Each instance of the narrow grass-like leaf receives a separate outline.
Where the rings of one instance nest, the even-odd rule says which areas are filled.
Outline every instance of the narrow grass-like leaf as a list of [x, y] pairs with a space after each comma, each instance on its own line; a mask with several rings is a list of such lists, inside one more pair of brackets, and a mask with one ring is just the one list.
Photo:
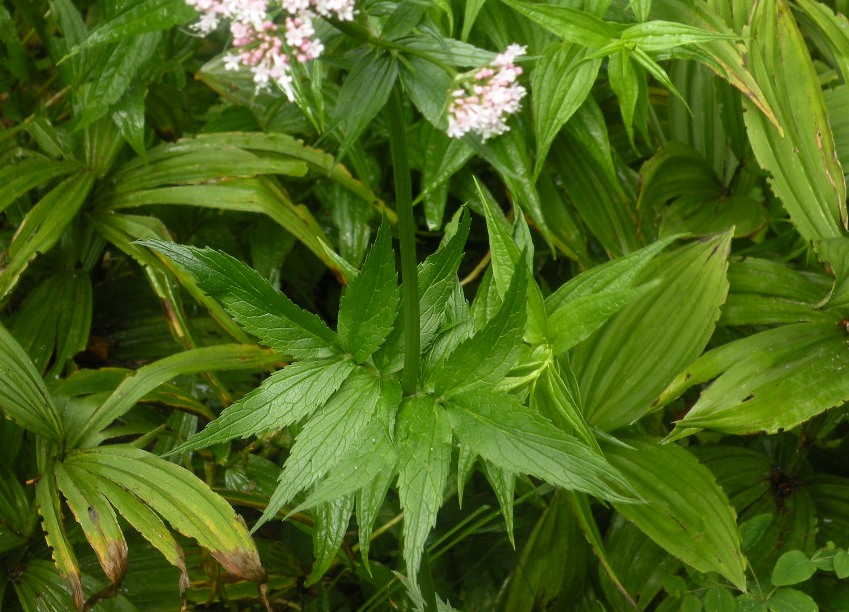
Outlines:
[[61, 502], [53, 473], [48, 473], [43, 475], [36, 487], [36, 500], [42, 520], [42, 526], [46, 534], [47, 543], [52, 550], [53, 558], [60, 575], [69, 584], [74, 604], [79, 611], [83, 610], [84, 604], [84, 596], [79, 566], [71, 545], [66, 536], [61, 509]]
[[79, 170], [79, 165], [71, 161], [58, 161], [47, 159], [33, 158], [23, 160], [7, 166], [0, 171], [0, 211], [4, 210], [21, 196], [34, 188], [44, 184], [58, 177], [67, 175]]
[[435, 402], [432, 396], [411, 398], [403, 405], [399, 414], [397, 427], [399, 463], [398, 487], [401, 506], [405, 514], [403, 532], [404, 550], [403, 554], [408, 577], [416, 582], [427, 537], [435, 525], [438, 511], [443, 502], [443, 495], [448, 476], [451, 453], [451, 428], [442, 410]]
[[221, 443], [234, 438], [244, 438], [289, 426], [309, 416], [327, 400], [343, 383], [356, 366], [350, 361], [337, 358], [312, 360], [293, 363], [274, 373], [257, 388], [224, 410], [219, 417], [200, 432], [173, 450], [169, 454], [187, 452]]
[[382, 344], [392, 329], [400, 300], [395, 264], [388, 224], [384, 222], [378, 232], [377, 238], [358, 275], [351, 283], [341, 301], [338, 319], [338, 330], [339, 340], [343, 350], [352, 354], [356, 362], [361, 363], [373, 354]]
[[191, 273], [203, 291], [220, 302], [239, 324], [265, 344], [287, 355], [297, 358], [321, 358], [333, 356], [339, 352], [337, 336], [318, 317], [301, 309], [283, 294], [276, 290], [252, 268], [226, 254], [208, 249], [201, 249], [156, 241], [141, 241], [143, 245], [150, 247], [178, 266]]
[[336, 469], [349, 470], [354, 466], [340, 465], [340, 461], [350, 449], [360, 446], [365, 438], [369, 424], [376, 415], [393, 411], [400, 401], [401, 395], [400, 385], [393, 381], [380, 381], [371, 373], [361, 369], [347, 379], [338, 390], [312, 417], [302, 429], [291, 450], [279, 479], [279, 484], [254, 530], [271, 518], [298, 493], [311, 486], [327, 474]]
[[55, 463], [55, 470], [58, 487], [65, 497], [76, 520], [80, 525], [87, 540], [94, 550], [103, 571], [115, 587], [121, 582], [127, 569], [128, 561], [127, 544], [112, 507], [102, 493], [98, 489], [99, 482], [86, 472], [81, 473], [71, 469], [66, 469], [62, 463]]
[[644, 51], [649, 52], [663, 51], [684, 45], [707, 42], [724, 39], [731, 40], [739, 37], [733, 34], [711, 31], [685, 24], [658, 20], [653, 20], [630, 26], [622, 32], [621, 39], [627, 43], [635, 44]]
[[617, 511], [634, 523], [655, 542], [690, 565], [703, 572], [717, 571], [741, 590], [746, 588], [745, 569], [746, 561], [740, 549], [740, 537], [736, 524], [736, 518], [725, 494], [717, 484], [713, 475], [683, 448], [671, 444], [662, 446], [650, 441], [628, 439], [628, 443], [633, 449], [610, 445], [606, 449], [607, 458], [628, 480], [647, 504], [616, 504]]
[[272, 367], [280, 358], [274, 353], [255, 346], [230, 344], [207, 347], [185, 351], [165, 358], [141, 368], [123, 381], [104, 403], [91, 413], [83, 423], [74, 422], [75, 426], [68, 434], [69, 449], [95, 442], [103, 428], [130, 410], [141, 398], [161, 384], [182, 375], [218, 370], [261, 369]]
[[629, 502], [633, 500], [631, 487], [618, 471], [607, 462], [601, 454], [556, 428], [549, 422], [533, 413], [514, 396], [499, 394], [484, 390], [472, 390], [453, 396], [446, 406], [453, 430], [460, 440], [485, 459], [502, 468], [521, 474], [527, 474], [568, 489], [582, 491], [607, 499]]
[[191, 472], [142, 450], [127, 446], [113, 445], [75, 451], [66, 458], [65, 462], [68, 467], [108, 479], [136, 496], [183, 534], [196, 540], [209, 551], [228, 572], [243, 579], [264, 582], [266, 578], [254, 543], [241, 519], [227, 503]]
[[59, 412], [46, 388], [42, 379], [25, 352], [4, 326], [0, 323], [0, 408], [23, 428], [52, 440], [60, 440], [63, 434], [63, 426]]

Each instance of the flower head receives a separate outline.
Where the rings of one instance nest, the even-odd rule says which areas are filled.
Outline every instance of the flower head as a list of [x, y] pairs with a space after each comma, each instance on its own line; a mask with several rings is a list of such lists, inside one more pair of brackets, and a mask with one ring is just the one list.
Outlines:
[[451, 92], [451, 100], [448, 110], [448, 135], [453, 138], [459, 138], [468, 133], [477, 133], [484, 142], [491, 137], [505, 133], [509, 128], [506, 123], [507, 117], [519, 110], [521, 101], [527, 91], [516, 81], [523, 70], [514, 64], [515, 59], [525, 54], [527, 48], [513, 43], [489, 64], [477, 70], [457, 77], [457, 88]]
[[[294, 99], [292, 71], [292, 61], [303, 63], [319, 58], [324, 50], [322, 42], [317, 38], [313, 21], [317, 16], [334, 17], [343, 21], [352, 20], [354, 16], [354, 0], [185, 0], [200, 13], [200, 18], [194, 27], [198, 32], [206, 34], [218, 28], [222, 21], [229, 20], [233, 46], [233, 50], [224, 57], [225, 70], [237, 70], [245, 66], [251, 71], [257, 90], [269, 89], [273, 83], [281, 88], [290, 100]], [[272, 12], [283, 8], [283, 28], [272, 19]]]

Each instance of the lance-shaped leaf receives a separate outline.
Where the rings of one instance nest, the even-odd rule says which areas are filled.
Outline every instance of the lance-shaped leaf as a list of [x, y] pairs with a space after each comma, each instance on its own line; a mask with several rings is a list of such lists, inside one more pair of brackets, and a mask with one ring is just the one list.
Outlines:
[[174, 454], [196, 450], [237, 438], [260, 435], [271, 430], [287, 427], [309, 416], [335, 392], [356, 366], [351, 361], [338, 358], [312, 360], [293, 363], [271, 375], [261, 385], [227, 408], [203, 430], [169, 453]]
[[566, 488], [586, 492], [599, 497], [627, 502], [633, 500], [631, 487], [618, 471], [607, 462], [603, 456], [575, 438], [561, 431], [523, 405], [517, 397], [484, 390], [470, 390], [452, 397], [445, 406], [453, 429], [461, 442], [469, 446], [474, 452], [495, 465], [518, 474], [527, 474]]
[[652, 441], [630, 439], [626, 441], [632, 448], [611, 445], [606, 448], [606, 454], [611, 464], [618, 468], [645, 500], [647, 504], [615, 504], [617, 511], [631, 521], [660, 546], [702, 572], [717, 571], [743, 591], [746, 587], [745, 570], [746, 561], [740, 549], [741, 542], [736, 523], [736, 515], [724, 493], [709, 470], [700, 464], [697, 459], [684, 449], [674, 444], [660, 446]]
[[[845, 371], [849, 371], [849, 354], [846, 349], [847, 333], [843, 326], [832, 323], [802, 323], [764, 332], [721, 347], [705, 355], [689, 369], [694, 378], [708, 379], [720, 375], [702, 394], [696, 404], [677, 425], [675, 436], [679, 429], [707, 428], [730, 433], [743, 434], [764, 431], [772, 433], [793, 427], [833, 407], [843, 405], [849, 398], [849, 391], [845, 383]], [[718, 363], [717, 356], [724, 356], [724, 362]]]
[[341, 301], [338, 319], [338, 331], [340, 344], [345, 351], [351, 353], [356, 361], [360, 363], [367, 359], [381, 346], [392, 329], [400, 299], [394, 258], [388, 224], [384, 222], [380, 228], [375, 242], [358, 275], [351, 283]]
[[258, 523], [254, 527], [254, 531], [271, 518], [298, 493], [311, 486], [334, 469], [352, 470], [353, 466], [340, 465], [341, 461], [351, 449], [359, 447], [369, 432], [369, 425], [373, 418], [386, 418], [386, 414], [394, 411], [401, 399], [401, 388], [395, 381], [380, 381], [371, 372], [361, 369], [347, 379], [338, 390], [313, 416], [302, 429], [293, 446], [280, 476], [278, 485]]
[[76, 520], [80, 525], [87, 540], [94, 550], [102, 569], [109, 579], [114, 588], [121, 582], [127, 569], [127, 544], [112, 507], [102, 493], [97, 489], [98, 483], [87, 473], [65, 468], [62, 463], [55, 463], [55, 470], [58, 487], [65, 497]]
[[451, 428], [444, 413], [432, 396], [414, 397], [405, 403], [399, 413], [397, 426], [399, 463], [398, 487], [401, 506], [404, 512], [403, 540], [404, 544], [404, 559], [409, 579], [416, 583], [422, 555], [427, 537], [435, 525], [438, 511], [443, 502], [443, 495], [448, 476], [452, 449], [451, 440]]
[[196, 15], [195, 11], [182, 0], [135, 0], [124, 5], [120, 14], [97, 29], [78, 46], [73, 49], [74, 52], [144, 33], [166, 29], [176, 25], [184, 25], [191, 21]]
[[503, 516], [508, 537], [512, 546], [515, 550], [514, 527], [514, 503], [516, 476], [512, 471], [504, 469], [495, 465], [490, 462], [484, 462], [484, 466], [487, 479], [497, 498]]
[[470, 338], [462, 342], [449, 354], [437, 363], [428, 379], [438, 395], [453, 394], [467, 388], [490, 384], [498, 381], [514, 364], [519, 352], [525, 320], [525, 310], [527, 279], [527, 268], [523, 260], [516, 264], [511, 282], [498, 311], [483, 329]]
[[301, 309], [283, 294], [276, 290], [253, 269], [229, 255], [209, 249], [203, 249], [150, 240], [140, 243], [152, 248], [173, 264], [191, 273], [201, 290], [222, 303], [227, 311], [245, 330], [259, 338], [262, 343], [290, 356], [301, 359], [329, 357], [339, 353], [338, 338], [317, 316]]
[[79, 566], [71, 545], [66, 536], [61, 509], [61, 502], [53, 473], [47, 473], [41, 479], [36, 488], [36, 500], [42, 520], [42, 525], [46, 535], [47, 542], [52, 550], [52, 555], [57, 569], [64, 580], [69, 584], [74, 603], [78, 610], [83, 610], [84, 596]]
[[809, 241], [839, 237], [847, 227], [846, 189], [843, 171], [836, 157], [834, 139], [827, 115], [821, 88], [808, 49], [785, 0], [761, 0], [753, 9], [750, 28], [751, 46], [749, 57], [751, 69], [775, 113], [784, 136], [745, 98], [744, 103], [747, 110], [744, 116], [752, 147], [760, 165], [772, 174], [771, 184], [801, 235]]
[[69, 449], [82, 445], [92, 445], [97, 442], [102, 430], [112, 422], [126, 413], [143, 397], [158, 386], [178, 376], [208, 371], [236, 369], [261, 369], [273, 367], [279, 358], [275, 354], [251, 345], [234, 345], [230, 344], [199, 348], [175, 354], [143, 367], [125, 379], [103, 403], [88, 415], [73, 415], [69, 422], [68, 443]]
[[566, 41], [576, 43], [586, 47], [600, 48], [617, 38], [623, 28], [618, 24], [607, 22], [585, 11], [554, 4], [533, 3], [516, 0], [501, 0], [513, 9]]
[[[224, 500], [193, 474], [183, 468], [140, 449], [119, 445], [74, 451], [65, 460], [66, 467], [109, 480], [137, 497], [184, 535], [195, 539], [210, 552], [227, 571], [237, 577], [264, 583], [267, 577], [261, 566], [258, 553], [243, 521]], [[119, 504], [121, 500], [110, 500], [110, 503]]]
[[4, 210], [21, 196], [32, 189], [48, 182], [55, 178], [73, 173], [79, 170], [79, 165], [71, 161], [58, 161], [33, 157], [6, 166], [0, 172], [0, 211]]
[[62, 435], [63, 427], [59, 413], [41, 377], [24, 350], [1, 323], [0, 326], [0, 408], [23, 428], [50, 439], [59, 440]]
[[588, 422], [607, 431], [630, 424], [649, 411], [658, 395], [680, 371], [701, 353], [710, 338], [728, 287], [725, 272], [731, 234], [727, 232], [708, 240], [689, 245], [654, 260], [636, 278], [637, 282], [653, 280], [659, 284], [626, 306], [588, 339], [574, 349], [572, 362], [583, 394], [583, 405]]
[[305, 582], [306, 587], [316, 584], [330, 567], [342, 543], [349, 524], [354, 506], [354, 496], [349, 494], [329, 502], [322, 503], [313, 511], [315, 520], [313, 535], [313, 548], [316, 560], [310, 573]]

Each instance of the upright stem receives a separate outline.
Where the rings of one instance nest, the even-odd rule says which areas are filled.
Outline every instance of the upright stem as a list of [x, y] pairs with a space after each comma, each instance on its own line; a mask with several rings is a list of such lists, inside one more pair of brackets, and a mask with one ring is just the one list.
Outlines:
[[406, 394], [414, 394], [418, 382], [420, 363], [420, 321], [416, 254], [415, 245], [415, 229], [412, 206], [412, 191], [407, 149], [406, 127], [404, 122], [400, 91], [401, 84], [396, 83], [389, 100], [388, 107], [389, 136], [391, 152], [400, 245], [402, 288], [402, 304], [405, 335], [405, 353], [402, 386]]

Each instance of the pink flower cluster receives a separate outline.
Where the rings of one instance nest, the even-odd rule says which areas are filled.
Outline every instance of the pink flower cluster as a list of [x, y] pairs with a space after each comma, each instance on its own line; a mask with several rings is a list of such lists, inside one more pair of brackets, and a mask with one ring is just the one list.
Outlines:
[[[351, 21], [354, 16], [354, 0], [185, 0], [202, 15], [194, 28], [205, 35], [218, 28], [223, 20], [230, 20], [230, 32], [233, 38], [233, 51], [225, 56], [225, 69], [237, 70], [244, 66], [251, 71], [258, 90], [269, 89], [273, 83], [278, 85], [291, 101], [293, 97], [291, 59], [303, 63], [318, 58], [324, 50], [322, 42], [315, 37], [314, 19], [318, 16], [333, 17], [343, 21]], [[286, 15], [283, 29], [274, 20], [274, 15], [279, 13]]]
[[525, 54], [527, 48], [513, 43], [489, 64], [472, 73], [464, 74], [457, 78], [458, 88], [451, 92], [451, 100], [448, 110], [448, 135], [453, 138], [459, 138], [468, 133], [477, 133], [484, 142], [491, 137], [505, 133], [509, 128], [506, 124], [507, 117], [519, 110], [521, 100], [526, 94], [526, 89], [516, 82], [523, 69], [514, 64], [515, 59]]

